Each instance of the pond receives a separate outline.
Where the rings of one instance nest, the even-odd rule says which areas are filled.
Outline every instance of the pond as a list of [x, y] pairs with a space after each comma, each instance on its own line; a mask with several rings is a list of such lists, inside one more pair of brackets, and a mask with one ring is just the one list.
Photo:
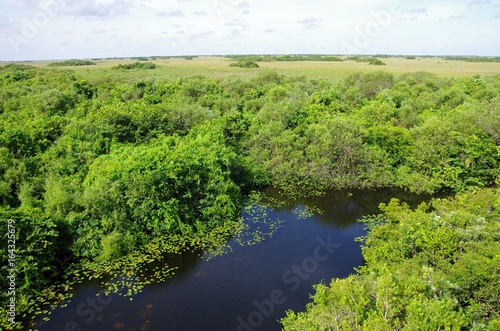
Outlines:
[[348, 192], [332, 191], [321, 197], [285, 201], [273, 189], [263, 193], [262, 203], [250, 203], [241, 211], [246, 227], [243, 232], [229, 240], [224, 253], [198, 252], [166, 257], [168, 264], [178, 268], [175, 274], [163, 282], [146, 286], [143, 291], [130, 298], [114, 294], [96, 296], [100, 290], [98, 281], [88, 281], [75, 286], [73, 298], [67, 307], [54, 310], [49, 320], [37, 328], [42, 331], [69, 330], [119, 330], [182, 331], [205, 330], [224, 331], [281, 330], [279, 320], [286, 315], [286, 310], [302, 311], [314, 292], [313, 285], [321, 282], [328, 283], [332, 277], [345, 277], [355, 272], [354, 268], [363, 264], [360, 246], [354, 239], [365, 234], [364, 226], [356, 221], [362, 216], [378, 213], [378, 205], [395, 197], [414, 206], [425, 198], [392, 191]]

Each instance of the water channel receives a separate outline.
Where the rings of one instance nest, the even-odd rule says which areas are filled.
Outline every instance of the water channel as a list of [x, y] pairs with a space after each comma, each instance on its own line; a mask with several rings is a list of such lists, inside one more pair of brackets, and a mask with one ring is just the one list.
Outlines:
[[328, 283], [332, 277], [345, 277], [355, 272], [354, 268], [363, 264], [360, 245], [354, 239], [365, 234], [364, 225], [357, 222], [361, 216], [378, 213], [378, 205], [395, 197], [414, 206], [425, 198], [392, 191], [350, 192], [332, 191], [321, 197], [285, 200], [274, 190], [264, 192], [265, 205], [249, 205], [241, 211], [246, 227], [244, 232], [228, 241], [225, 253], [216, 255], [206, 252], [189, 253], [168, 257], [168, 264], [178, 268], [176, 274], [162, 282], [146, 286], [143, 291], [130, 298], [112, 294], [95, 298], [101, 284], [97, 281], [87, 281], [75, 287], [73, 298], [67, 307], [54, 310], [49, 321], [37, 327], [40, 331], [79, 330], [108, 331], [112, 330], [193, 331], [197, 330], [224, 331], [281, 330], [279, 320], [286, 315], [286, 310], [302, 311], [310, 300], [310, 295], [314, 293], [313, 285], [321, 282]]

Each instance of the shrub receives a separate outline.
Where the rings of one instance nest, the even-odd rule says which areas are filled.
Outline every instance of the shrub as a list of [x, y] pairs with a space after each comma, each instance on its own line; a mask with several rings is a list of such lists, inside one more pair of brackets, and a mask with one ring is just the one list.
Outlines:
[[65, 60], [67, 61], [58, 62], [54, 62], [49, 64], [48, 66], [54, 67], [61, 66], [81, 66], [92, 65], [96, 65], [96, 63], [89, 60]]
[[256, 62], [252, 61], [237, 61], [239, 62], [232, 63], [231, 62], [230, 67], [250, 68], [259, 68], [259, 66]]
[[124, 64], [119, 64], [118, 66], [112, 67], [112, 69], [117, 70], [122, 70], [141, 69], [156, 69], [157, 67], [157, 65], [151, 62], [142, 62], [144, 63], [138, 62], [133, 62], [135, 63], [128, 64], [122, 65]]

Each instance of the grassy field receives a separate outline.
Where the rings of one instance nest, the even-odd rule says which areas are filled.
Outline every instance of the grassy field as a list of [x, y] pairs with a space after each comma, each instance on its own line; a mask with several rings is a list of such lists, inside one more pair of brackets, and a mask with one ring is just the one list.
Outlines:
[[392, 72], [396, 74], [411, 72], [425, 71], [444, 76], [466, 76], [478, 74], [483, 75], [491, 75], [500, 74], [500, 63], [477, 63], [461, 61], [448, 61], [438, 58], [418, 58], [414, 60], [410, 60], [403, 58], [385, 58], [380, 60], [387, 64], [384, 66], [371, 65], [365, 62], [343, 61], [345, 62], [278, 62], [264, 63], [260, 64], [262, 68], [273, 68], [280, 71], [298, 74], [315, 75], [321, 77], [332, 78], [349, 74], [356, 71], [360, 71], [364, 72], [382, 70]]
[[[458, 61], [450, 61], [440, 58], [424, 58], [408, 59], [401, 57], [382, 58], [382, 61], [387, 64], [383, 66], [371, 65], [365, 62], [346, 61], [342, 62], [265, 62], [259, 63], [260, 69], [251, 69], [228, 67], [232, 60], [221, 57], [201, 57], [188, 60], [182, 58], [162, 59], [150, 61], [159, 65], [158, 70], [131, 70], [127, 71], [117, 70], [111, 70], [112, 66], [136, 62], [132, 59], [97, 60], [97, 66], [67, 67], [53, 68], [58, 70], [71, 68], [83, 75], [92, 78], [97, 70], [101, 71], [99, 77], [118, 78], [126, 80], [130, 78], [136, 79], [142, 76], [146, 79], [161, 79], [167, 77], [176, 77], [194, 75], [202, 75], [210, 77], [223, 77], [232, 75], [241, 76], [253, 76], [263, 69], [269, 69], [285, 75], [305, 75], [309, 77], [336, 80], [354, 72], [363, 72], [383, 70], [397, 74], [422, 71], [430, 72], [440, 76], [469, 76], [477, 74], [482, 75], [495, 75], [500, 74], [500, 63], [485, 63]], [[25, 63], [39, 67], [44, 67], [54, 61], [38, 61]]]

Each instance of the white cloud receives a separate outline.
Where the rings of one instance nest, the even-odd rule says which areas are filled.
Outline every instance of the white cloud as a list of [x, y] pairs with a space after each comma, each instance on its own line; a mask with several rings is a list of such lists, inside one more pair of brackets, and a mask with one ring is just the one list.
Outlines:
[[[0, 17], [0, 60], [15, 60], [59, 57], [60, 43], [66, 42], [64, 55], [70, 58], [87, 57], [108, 57], [189, 54], [262, 53], [339, 53], [341, 44], [352, 43], [358, 32], [369, 28], [376, 32], [370, 40], [365, 52], [402, 54], [406, 52], [417, 54], [431, 54], [435, 52], [454, 54], [460, 53], [486, 55], [500, 55], [500, 46], [497, 35], [492, 32], [500, 29], [499, 0], [447, 0], [439, 1], [423, 0], [417, 3], [409, 0], [399, 0], [400, 8], [396, 10], [391, 9], [392, 0], [318, 0], [307, 2], [296, 0], [129, 0], [2, 0], [2, 6]], [[59, 4], [58, 10], [42, 25], [33, 20], [33, 14], [44, 15], [43, 3], [51, 2]], [[12, 38], [18, 38], [19, 43], [17, 49], [10, 47]], [[389, 12], [390, 16], [386, 23], [383, 15]], [[450, 37], [455, 32], [458, 36]]]
[[225, 38], [228, 39], [234, 39], [241, 38], [243, 35], [241, 31], [237, 29], [233, 29], [229, 34], [227, 34]]
[[73, 34], [74, 32], [73, 30], [61, 28], [56, 28], [53, 32], [54, 34], [59, 35], [64, 35]]
[[214, 34], [214, 31], [206, 31], [202, 32], [193, 33], [188, 37], [192, 40], [199, 39], [205, 39]]
[[313, 18], [315, 17], [310, 17], [297, 22], [304, 25], [304, 29], [308, 30], [311, 29], [319, 27], [322, 27], [323, 25], [319, 23], [323, 22], [323, 19]]
[[125, 0], [113, 0], [110, 2], [104, 2], [97, 0], [68, 0], [66, 1], [56, 1], [54, 2], [60, 4], [60, 12], [63, 14], [79, 17], [84, 17], [88, 16], [90, 17], [107, 18], [128, 13], [132, 6], [132, 2]]
[[484, 5], [488, 5], [492, 4], [492, 1], [490, 0], [473, 0], [467, 5], [472, 6]]
[[183, 11], [177, 10], [175, 11], [168, 11], [170, 12], [165, 11], [161, 11], [156, 14], [157, 16], [164, 17], [184, 17], [184, 15]]
[[427, 12], [427, 9], [423, 7], [420, 7], [418, 8], [411, 9], [405, 12], [409, 13], [418, 14], [422, 14]]

